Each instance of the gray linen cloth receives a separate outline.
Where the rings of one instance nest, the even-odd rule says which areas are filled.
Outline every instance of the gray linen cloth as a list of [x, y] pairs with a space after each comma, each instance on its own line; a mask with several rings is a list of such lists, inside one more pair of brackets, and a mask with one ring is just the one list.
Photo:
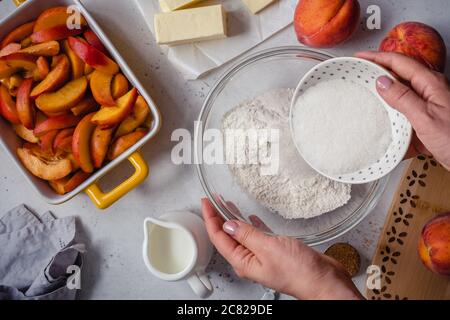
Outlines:
[[76, 291], [66, 286], [67, 279], [71, 276], [66, 269], [70, 266], [78, 266], [81, 271], [82, 263], [82, 255], [85, 245], [77, 243], [77, 230], [75, 217], [56, 219], [49, 211], [38, 217], [24, 205], [20, 205], [5, 214], [0, 220], [0, 300], [12, 299], [17, 300], [68, 300], [75, 299]]

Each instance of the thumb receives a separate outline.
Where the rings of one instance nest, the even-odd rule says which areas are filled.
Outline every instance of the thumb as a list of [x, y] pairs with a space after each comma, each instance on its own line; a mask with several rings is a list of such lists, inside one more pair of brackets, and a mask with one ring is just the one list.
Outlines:
[[270, 237], [258, 230], [254, 227], [250, 225], [237, 220], [231, 220], [233, 221], [228, 221], [223, 225], [223, 229], [226, 233], [230, 235], [239, 243], [251, 251], [256, 254], [264, 247]]
[[404, 114], [414, 127], [419, 126], [428, 116], [426, 102], [420, 97], [409, 87], [386, 76], [382, 76], [377, 79], [377, 88], [378, 92], [385, 101], [389, 105], [403, 114]]

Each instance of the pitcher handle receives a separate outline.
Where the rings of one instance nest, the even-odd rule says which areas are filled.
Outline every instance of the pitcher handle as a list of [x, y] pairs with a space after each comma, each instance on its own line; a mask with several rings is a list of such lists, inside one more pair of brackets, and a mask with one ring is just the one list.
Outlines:
[[211, 295], [213, 291], [213, 287], [210, 280], [206, 274], [204, 273], [196, 273], [186, 280], [191, 287], [194, 292], [201, 298], [206, 298], [210, 295]]

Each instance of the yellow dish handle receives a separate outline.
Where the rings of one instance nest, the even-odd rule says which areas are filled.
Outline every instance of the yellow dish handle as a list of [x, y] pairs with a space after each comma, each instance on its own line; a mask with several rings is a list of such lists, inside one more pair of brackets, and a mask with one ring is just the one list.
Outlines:
[[147, 164], [139, 151], [137, 151], [127, 158], [135, 168], [135, 173], [129, 178], [111, 191], [107, 193], [103, 193], [97, 183], [94, 183], [84, 190], [99, 209], [106, 209], [140, 184], [145, 180], [149, 173], [149, 169]]

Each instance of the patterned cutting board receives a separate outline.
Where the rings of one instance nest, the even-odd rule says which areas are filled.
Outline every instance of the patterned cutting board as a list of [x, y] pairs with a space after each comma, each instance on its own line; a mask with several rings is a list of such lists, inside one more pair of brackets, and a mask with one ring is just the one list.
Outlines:
[[431, 157], [420, 156], [413, 160], [405, 174], [394, 198], [378, 243], [374, 257], [371, 265], [378, 266], [381, 276], [381, 286], [377, 289], [367, 289], [367, 299], [450, 299], [450, 278], [437, 275], [427, 270], [422, 264], [417, 253], [417, 245], [422, 229], [426, 222], [437, 214], [450, 211], [450, 172], [447, 171]]

